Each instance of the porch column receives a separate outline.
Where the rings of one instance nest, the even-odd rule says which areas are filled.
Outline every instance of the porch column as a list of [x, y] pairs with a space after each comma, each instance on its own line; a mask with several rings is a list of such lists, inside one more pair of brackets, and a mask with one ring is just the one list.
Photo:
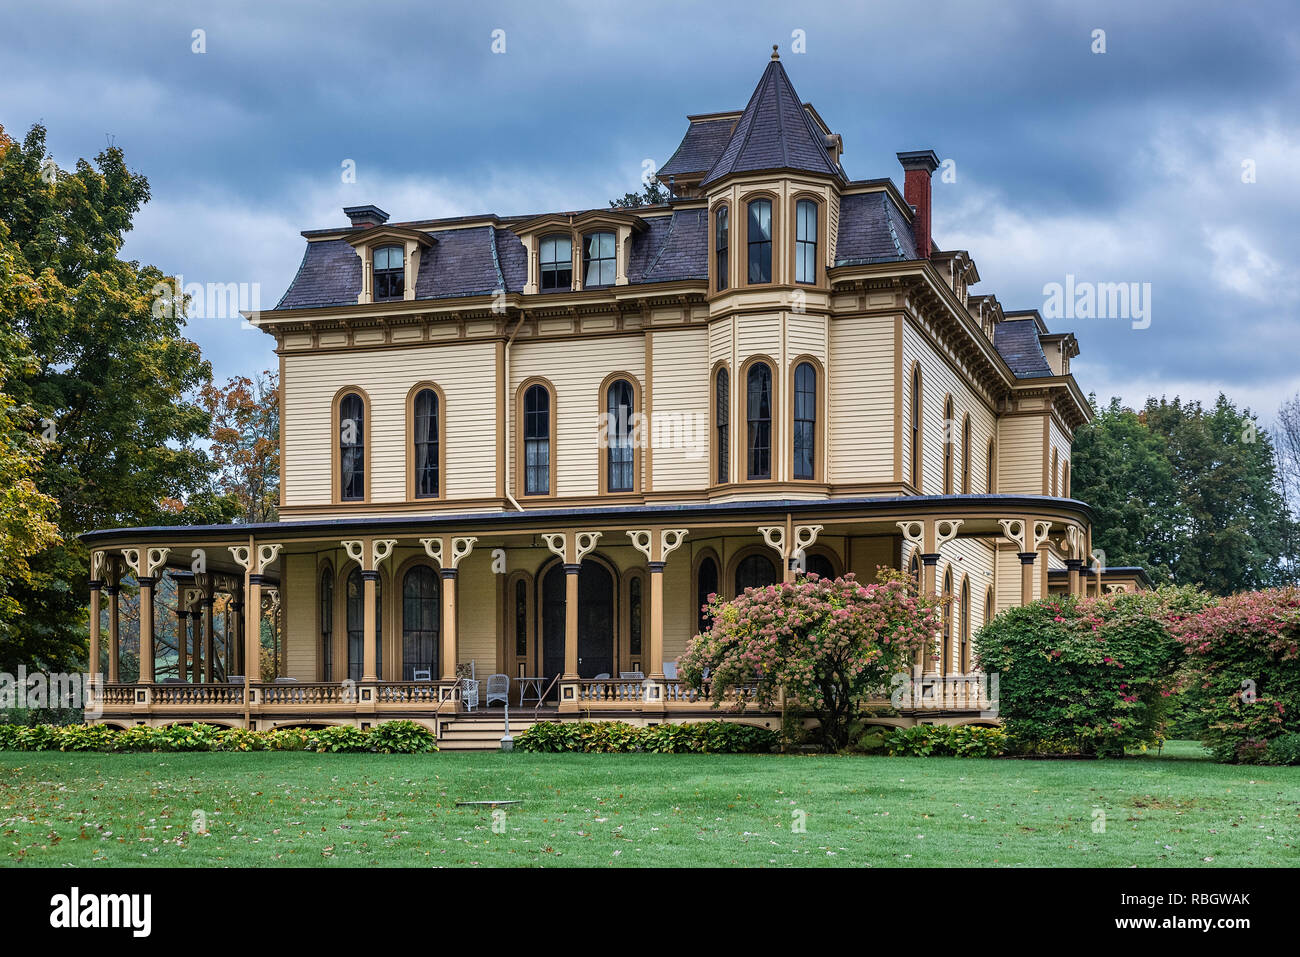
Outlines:
[[245, 620], [243, 614], [244, 604], [240, 597], [243, 593], [243, 586], [238, 586], [237, 590], [228, 606], [229, 610], [226, 621], [226, 633], [225, 638], [227, 676], [243, 674], [242, 661], [242, 646]]
[[579, 679], [578, 668], [578, 608], [579, 592], [578, 587], [581, 562], [564, 564], [566, 592], [565, 617], [565, 665], [562, 680], [575, 680]]
[[154, 670], [155, 660], [153, 605], [155, 579], [151, 576], [141, 576], [137, 580], [139, 587], [139, 618], [140, 646], [138, 684], [152, 684], [154, 680]]
[[364, 617], [363, 636], [363, 658], [362, 679], [365, 683], [378, 681], [376, 645], [381, 638], [378, 632], [376, 617], [377, 604], [376, 595], [379, 572], [373, 569], [368, 569], [361, 572], [363, 583], [363, 613]]
[[200, 623], [201, 613], [195, 609], [189, 612], [190, 626], [190, 637], [192, 652], [191, 682], [196, 683], [202, 683], [201, 642], [201, 628]]
[[650, 578], [650, 624], [649, 637], [650, 667], [647, 671], [652, 680], [664, 680], [663, 585], [664, 560], [648, 563]]
[[923, 590], [925, 594], [934, 594], [936, 590], [937, 564], [941, 556], [939, 552], [927, 552], [920, 555], [923, 567]]
[[1023, 551], [1018, 553], [1021, 563], [1022, 570], [1021, 579], [1021, 605], [1027, 605], [1033, 602], [1034, 563], [1038, 553], [1033, 551]]
[[1082, 559], [1072, 558], [1065, 561], [1068, 570], [1069, 592], [1071, 596], [1080, 596], [1082, 591], [1081, 587], [1082, 579], [1081, 572], [1083, 564]]
[[89, 644], [88, 673], [94, 681], [98, 684], [100, 672], [101, 645], [101, 589], [104, 584], [102, 580], [95, 579], [90, 581]]
[[177, 609], [176, 608], [177, 620], [176, 634], [177, 638], [177, 673], [180, 680], [188, 683], [189, 679], [188, 652], [188, 613], [184, 606], [182, 598], [178, 596]]
[[202, 649], [203, 681], [208, 684], [214, 680], [213, 660], [214, 656], [214, 610], [215, 598], [209, 587], [200, 602], [202, 621]]
[[119, 679], [120, 643], [119, 586], [116, 582], [107, 585], [105, 589], [108, 595], [109, 629], [108, 652], [108, 683], [117, 683]]
[[456, 666], [458, 661], [457, 610], [457, 589], [458, 571], [457, 567], [445, 567], [440, 569], [442, 600], [442, 620], [440, 632], [440, 646], [439, 657], [441, 664], [440, 677], [443, 681], [454, 682], [456, 678]]
[[246, 585], [244, 599], [245, 620], [241, 650], [242, 673], [245, 675], [246, 683], [261, 681], [260, 662], [261, 588], [264, 580], [262, 575], [249, 573], [246, 577]]

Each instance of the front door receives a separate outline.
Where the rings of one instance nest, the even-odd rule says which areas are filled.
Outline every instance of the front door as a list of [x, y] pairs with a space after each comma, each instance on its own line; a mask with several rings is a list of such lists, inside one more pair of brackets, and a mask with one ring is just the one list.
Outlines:
[[[613, 576], [601, 563], [588, 560], [583, 562], [578, 578], [578, 673], [580, 677], [591, 678], [598, 674], [613, 674], [614, 621]], [[552, 678], [563, 673], [565, 657], [565, 573], [562, 565], [556, 564], [544, 575], [542, 585], [542, 655], [543, 673], [548, 684]]]

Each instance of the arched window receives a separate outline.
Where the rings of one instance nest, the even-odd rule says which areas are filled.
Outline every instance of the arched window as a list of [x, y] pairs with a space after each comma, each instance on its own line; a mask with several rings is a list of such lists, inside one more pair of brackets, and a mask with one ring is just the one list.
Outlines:
[[950, 495], [953, 491], [953, 446], [956, 440], [956, 424], [953, 418], [954, 414], [953, 401], [951, 395], [945, 398], [943, 417], [944, 442], [943, 473], [943, 494]]
[[968, 412], [963, 418], [962, 435], [961, 466], [961, 494], [969, 494], [971, 490], [970, 457], [971, 435], [971, 418]]
[[810, 362], [803, 362], [797, 366], [794, 377], [793, 466], [793, 478], [812, 480], [815, 476], [815, 449], [817, 390], [815, 368]]
[[817, 256], [818, 210], [817, 205], [814, 201], [805, 199], [798, 202], [796, 208], [795, 282], [811, 284], [817, 282]]
[[540, 287], [541, 291], [568, 290], [572, 288], [572, 239], [565, 235], [550, 235], [542, 238], [539, 245], [539, 255]]
[[921, 489], [921, 393], [922, 383], [919, 363], [913, 370], [909, 406], [910, 450], [910, 483], [918, 493]]
[[584, 236], [583, 251], [584, 277], [583, 282], [584, 288], [607, 286], [614, 286], [616, 279], [616, 245], [615, 234], [611, 232], [598, 232]]
[[611, 492], [626, 492], [634, 490], [634, 456], [633, 433], [634, 395], [631, 383], [625, 379], [617, 379], [608, 386], [606, 400], [607, 424], [605, 435], [607, 450], [607, 490]]
[[940, 674], [947, 674], [951, 668], [953, 613], [952, 603], [953, 589], [952, 572], [950, 567], [945, 573], [942, 589], [942, 596], [946, 601], [943, 612], [942, 655], [939, 670]]
[[806, 556], [805, 561], [804, 574], [814, 574], [823, 579], [832, 579], [836, 577], [834, 567], [830, 559], [819, 552]]
[[913, 549], [909, 563], [909, 572], [919, 593], [923, 583], [921, 562], [919, 556], [919, 550]]
[[994, 618], [996, 614], [995, 606], [994, 593], [992, 587], [989, 587], [986, 592], [986, 598], [984, 611], [983, 626], [987, 626]]
[[[415, 671], [428, 672], [429, 679], [439, 678], [439, 640], [441, 607], [438, 576], [432, 568], [426, 565], [416, 565], [408, 570], [403, 578], [402, 591], [402, 681], [415, 681]], [[517, 585], [524, 585], [522, 579]]]
[[514, 613], [515, 621], [514, 629], [515, 633], [515, 654], [522, 664], [526, 663], [526, 658], [528, 650], [528, 607], [527, 582], [525, 578], [521, 577], [516, 580], [514, 601], [515, 605]]
[[433, 498], [438, 496], [440, 484], [440, 419], [439, 396], [433, 389], [423, 389], [416, 395], [413, 406], [412, 440], [413, 444], [414, 491], [415, 498]]
[[724, 205], [719, 207], [715, 213], [715, 287], [719, 292], [728, 289], [729, 279], [729, 208]]
[[771, 219], [772, 207], [771, 201], [766, 199], [757, 199], [748, 203], [747, 241], [748, 249], [748, 280], [749, 284], [766, 283], [772, 282], [772, 223]]
[[996, 448], [994, 440], [990, 440], [987, 450], [987, 478], [986, 478], [988, 494], [993, 494], [996, 490]]
[[550, 393], [543, 385], [535, 384], [527, 389], [524, 399], [524, 422], [525, 494], [532, 495], [550, 494]]
[[754, 553], [742, 559], [736, 567], [735, 578], [735, 595], [742, 595], [747, 588], [756, 588], [774, 584], [779, 580], [776, 567], [772, 560], [764, 554]]
[[319, 613], [320, 629], [321, 681], [333, 681], [333, 571], [328, 567], [322, 570], [319, 591], [320, 608]]
[[765, 363], [757, 362], [750, 367], [747, 376], [747, 425], [748, 431], [747, 454], [747, 478], [752, 479], [770, 479], [772, 475], [771, 449], [772, 439], [771, 416], [772, 380], [771, 368]]
[[358, 393], [348, 393], [339, 402], [339, 442], [340, 460], [339, 490], [341, 501], [360, 501], [365, 499], [365, 415], [364, 402]]
[[700, 563], [697, 572], [696, 590], [697, 594], [696, 603], [698, 608], [697, 619], [697, 633], [702, 633], [709, 627], [710, 621], [705, 609], [709, 600], [709, 596], [718, 592], [719, 584], [719, 576], [718, 567], [713, 558], [705, 556]]
[[373, 255], [373, 297], [375, 301], [388, 301], [402, 299], [404, 294], [404, 252], [402, 247], [393, 245], [375, 249]]
[[[354, 681], [362, 681], [364, 662], [364, 646], [366, 635], [364, 609], [364, 584], [360, 569], [354, 567], [349, 574], [346, 583], [346, 620], [348, 644], [348, 677]], [[382, 635], [382, 599], [381, 582], [377, 580], [375, 584], [376, 598], [376, 634]], [[382, 641], [376, 641], [376, 674], [382, 674]]]
[[718, 368], [715, 378], [715, 421], [717, 453], [716, 468], [716, 484], [726, 484], [729, 480], [729, 417], [730, 411], [729, 370], [724, 366]]
[[959, 669], [962, 674], [970, 673], [970, 642], [969, 579], [963, 579], [960, 595], [959, 616], [960, 654]]

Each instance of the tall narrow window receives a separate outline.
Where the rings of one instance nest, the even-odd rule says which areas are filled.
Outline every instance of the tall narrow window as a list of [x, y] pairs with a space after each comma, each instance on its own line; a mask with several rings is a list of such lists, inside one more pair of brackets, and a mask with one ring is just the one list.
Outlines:
[[1061, 492], [1062, 496], [1067, 498], [1071, 496], [1070, 479], [1070, 464], [1067, 460], [1062, 467], [1063, 472]]
[[404, 294], [404, 250], [398, 246], [386, 246], [374, 250], [373, 259], [373, 297], [375, 301], [386, 301], [402, 299]]
[[525, 493], [531, 495], [544, 495], [550, 493], [550, 393], [543, 385], [533, 385], [526, 391], [524, 401], [524, 413]]
[[365, 629], [364, 624], [364, 588], [360, 569], [353, 568], [346, 581], [346, 616], [348, 667], [348, 678], [354, 682], [362, 680]]
[[520, 664], [526, 664], [528, 632], [527, 625], [528, 616], [527, 583], [523, 577], [516, 580], [514, 602], [515, 606], [514, 610], [515, 654]]
[[365, 498], [365, 413], [363, 399], [357, 393], [348, 393], [339, 403], [340, 497], [343, 501], [359, 501]]
[[611, 232], [600, 232], [584, 236], [583, 258], [584, 262], [584, 288], [614, 285], [616, 280], [616, 247], [615, 234]]
[[430, 389], [423, 389], [415, 397], [413, 413], [414, 489], [416, 498], [430, 498], [438, 496], [440, 479], [439, 469], [440, 449], [439, 399], [437, 393]]
[[771, 421], [771, 406], [772, 376], [770, 366], [759, 361], [749, 368], [747, 379], [747, 420], [748, 432], [747, 455], [747, 478], [752, 479], [768, 479], [772, 478], [771, 447], [772, 440]]
[[617, 379], [608, 387], [606, 400], [607, 422], [605, 437], [607, 448], [607, 489], [611, 492], [628, 492], [634, 489], [633, 402], [633, 389], [631, 383], [624, 379]]
[[810, 200], [800, 200], [796, 206], [796, 219], [795, 280], [799, 283], [815, 283], [817, 279], [817, 255], [818, 211], [817, 204]]
[[567, 290], [572, 288], [572, 241], [569, 236], [559, 235], [542, 237], [539, 248], [540, 287], [542, 291]]
[[402, 587], [402, 681], [414, 681], [416, 672], [427, 672], [430, 679], [438, 679], [439, 628], [441, 608], [438, 576], [430, 566], [418, 565], [405, 572]]
[[963, 419], [961, 461], [961, 494], [969, 494], [971, 490], [970, 459], [971, 435], [971, 420], [970, 415], [966, 414]]
[[951, 569], [947, 569], [944, 576], [942, 597], [946, 600], [943, 613], [942, 659], [940, 663], [939, 673], [946, 675], [951, 669], [951, 660], [953, 615], [952, 602], [953, 586]]
[[748, 247], [748, 282], [752, 284], [772, 282], [772, 226], [771, 217], [772, 205], [768, 199], [752, 200], [748, 205], [747, 243]]
[[795, 371], [793, 456], [793, 478], [798, 479], [813, 479], [815, 475], [816, 393], [816, 371], [811, 363], [805, 362], [798, 365]]
[[910, 431], [910, 483], [916, 491], [921, 491], [921, 374], [919, 364], [914, 368], [911, 386], [909, 423]]
[[638, 656], [642, 654], [643, 634], [643, 582], [641, 576], [637, 575], [630, 579], [629, 584], [629, 651], [631, 655]]
[[1056, 450], [1053, 450], [1051, 460], [1050, 491], [1050, 495], [1056, 498], [1058, 491], [1058, 454]]
[[948, 396], [945, 401], [944, 408], [944, 420], [943, 424], [944, 436], [943, 481], [943, 494], [948, 495], [953, 493], [953, 446], [956, 441], [956, 424], [953, 418], [954, 413], [952, 397]]
[[320, 600], [321, 664], [321, 677], [323, 681], [333, 681], [333, 578], [332, 569], [326, 568], [321, 573], [319, 596]]
[[996, 490], [996, 447], [994, 441], [990, 440], [987, 450], [986, 477], [987, 490], [988, 494], [993, 494]]
[[719, 585], [719, 574], [718, 567], [713, 558], [706, 556], [701, 562], [697, 571], [696, 594], [696, 601], [698, 609], [697, 626], [697, 633], [702, 633], [708, 629], [711, 624], [709, 616], [705, 609], [709, 601], [709, 596], [717, 593]]
[[728, 286], [729, 252], [729, 208], [725, 205], [718, 208], [715, 214], [715, 284], [718, 291], [726, 290]]
[[730, 403], [729, 372], [726, 367], [718, 367], [715, 380], [715, 422], [717, 445], [717, 459], [716, 466], [717, 484], [726, 484], [729, 480], [729, 425]]
[[960, 636], [960, 650], [959, 669], [962, 674], [970, 673], [970, 620], [969, 603], [970, 595], [968, 579], [964, 579], [962, 583], [959, 608], [960, 622], [959, 632]]

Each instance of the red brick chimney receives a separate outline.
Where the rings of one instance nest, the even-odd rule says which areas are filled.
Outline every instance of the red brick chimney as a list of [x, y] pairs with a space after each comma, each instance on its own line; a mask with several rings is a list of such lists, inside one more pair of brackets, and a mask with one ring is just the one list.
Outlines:
[[931, 227], [931, 174], [940, 165], [937, 156], [931, 149], [896, 153], [897, 157], [905, 171], [904, 192], [905, 201], [915, 210], [913, 229], [919, 259], [929, 260], [932, 248]]

